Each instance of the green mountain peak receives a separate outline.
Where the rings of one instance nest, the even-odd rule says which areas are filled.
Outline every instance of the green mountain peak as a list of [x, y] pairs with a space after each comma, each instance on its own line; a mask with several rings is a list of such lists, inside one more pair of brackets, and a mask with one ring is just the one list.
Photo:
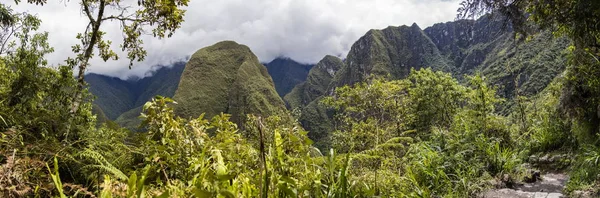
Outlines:
[[285, 107], [283, 102], [276, 92], [272, 79], [265, 68], [247, 46], [231, 41], [222, 41], [211, 46], [203, 48], [194, 53], [188, 62], [181, 76], [179, 86], [173, 98], [179, 103], [175, 108], [176, 113], [185, 118], [196, 117], [205, 112], [209, 118], [222, 112], [232, 114], [232, 120], [238, 123], [243, 122], [246, 114], [256, 114], [266, 116], [284, 111]]

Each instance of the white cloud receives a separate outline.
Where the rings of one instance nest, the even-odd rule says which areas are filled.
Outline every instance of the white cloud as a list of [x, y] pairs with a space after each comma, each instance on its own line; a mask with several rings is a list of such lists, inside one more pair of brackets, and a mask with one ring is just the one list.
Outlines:
[[[191, 0], [182, 27], [170, 38], [160, 40], [150, 37], [144, 39], [144, 46], [148, 53], [146, 60], [140, 63], [135, 63], [132, 69], [128, 70], [128, 60], [124, 59], [106, 62], [97, 59], [93, 60], [89, 71], [123, 78], [133, 75], [142, 76], [155, 65], [180, 60], [199, 49], [223, 40], [232, 40], [249, 46], [262, 62], [267, 62], [279, 56], [285, 56], [304, 63], [315, 63], [327, 54], [345, 56], [354, 42], [370, 29], [380, 29], [389, 26], [409, 25], [416, 22], [422, 29], [435, 23], [454, 20], [460, 0], [218, 0]], [[56, 52], [47, 57], [51, 64], [62, 64], [67, 57], [72, 56], [71, 46], [78, 41], [74, 38], [78, 32], [82, 32], [86, 25], [86, 19], [80, 13], [78, 1], [62, 1], [51, 0], [47, 5], [41, 6], [30, 5], [23, 3], [11, 6], [15, 11], [36, 13], [43, 21], [42, 30], [50, 32], [50, 42]], [[118, 44], [122, 40], [118, 23], [103, 24], [104, 30], [110, 33], [106, 35], [114, 41], [114, 49], [118, 51]]]

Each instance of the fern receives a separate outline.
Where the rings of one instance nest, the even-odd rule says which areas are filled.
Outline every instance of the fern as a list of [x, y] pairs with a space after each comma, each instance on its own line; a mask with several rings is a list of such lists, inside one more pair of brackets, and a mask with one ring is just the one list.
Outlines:
[[75, 156], [83, 159], [90, 160], [95, 164], [89, 164], [82, 167], [82, 169], [95, 170], [101, 170], [107, 173], [109, 173], [121, 180], [126, 181], [128, 178], [124, 173], [114, 166], [113, 167], [112, 163], [105, 159], [103, 155], [95, 151], [88, 149], [84, 149], [83, 151], [79, 153]]

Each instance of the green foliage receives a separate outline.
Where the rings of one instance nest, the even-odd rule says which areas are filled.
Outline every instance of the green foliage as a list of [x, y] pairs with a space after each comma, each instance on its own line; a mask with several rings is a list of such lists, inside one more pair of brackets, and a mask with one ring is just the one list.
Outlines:
[[0, 23], [3, 27], [10, 26], [14, 23], [15, 20], [13, 15], [12, 14], [12, 10], [4, 5], [5, 4], [0, 4]]
[[[599, 64], [600, 50], [597, 46], [600, 42], [600, 29], [597, 25], [600, 6], [600, 2], [591, 0], [537, 1], [528, 0], [524, 1], [481, 0], [463, 1], [462, 8], [458, 10], [462, 16], [472, 16], [487, 12], [499, 12], [506, 15], [507, 19], [512, 21], [513, 27], [518, 29], [520, 33], [527, 35], [537, 28], [548, 29], [556, 36], [565, 36], [572, 40], [572, 44], [569, 48], [568, 67], [562, 87], [562, 92], [560, 96], [560, 107], [572, 122], [572, 131], [577, 133], [579, 144], [586, 144], [597, 140], [597, 134], [600, 127], [599, 123], [600, 117], [598, 109], [600, 99], [598, 97], [600, 84], [598, 80], [600, 75]], [[535, 23], [526, 23], [526, 20], [531, 21]], [[538, 26], [532, 29], [533, 25]]]
[[68, 197], [64, 194], [63, 185], [60, 178], [58, 168], [58, 161], [55, 157], [54, 160], [54, 168], [52, 171], [49, 166], [47, 166], [48, 170], [49, 171], [53, 182], [56, 187], [57, 191], [57, 195], [58, 194], [60, 198], [66, 198]]
[[458, 81], [451, 77], [449, 73], [435, 72], [428, 68], [419, 70], [412, 70], [408, 78], [411, 81], [412, 85], [408, 90], [411, 99], [410, 103], [415, 114], [414, 123], [414, 127], [419, 130], [421, 134], [426, 132], [432, 127], [437, 127], [448, 128], [452, 121], [452, 117], [463, 103], [466, 101], [466, 88], [458, 84]]
[[548, 152], [560, 149], [566, 146], [570, 146], [572, 147], [576, 145], [573, 133], [570, 132], [570, 124], [563, 114], [562, 116], [559, 108], [561, 84], [558, 81], [551, 84], [530, 103], [526, 105], [526, 123], [528, 127], [525, 135], [517, 135], [517, 142], [523, 144], [524, 147], [528, 147], [529, 151], [533, 153], [540, 152]]
[[592, 145], [584, 145], [577, 157], [571, 171], [571, 177], [566, 187], [565, 192], [571, 193], [576, 190], [582, 190], [593, 191], [594, 193], [598, 193], [600, 188], [598, 181], [600, 181], [599, 176], [600, 172], [597, 167], [600, 165], [600, 150], [598, 146]]
[[474, 196], [487, 187], [484, 181], [507, 174], [517, 178], [522, 178], [522, 154], [513, 147], [509, 131], [508, 119], [495, 113], [496, 105], [503, 100], [496, 96], [496, 89], [488, 85], [482, 76], [467, 76], [468, 86], [461, 85], [448, 74], [427, 69], [412, 71], [406, 80], [387, 81], [376, 79], [368, 82], [337, 88], [334, 96], [325, 98], [323, 102], [336, 110], [337, 129], [332, 136], [332, 146], [341, 152], [353, 154], [350, 178], [357, 182], [351, 190], [355, 193], [366, 195], [419, 197], [435, 197], [439, 196], [458, 197]]
[[[438, 48], [439, 40], [433, 41], [416, 25], [370, 32], [354, 45], [368, 50], [351, 50], [346, 64], [329, 57], [309, 75], [309, 81], [295, 89], [289, 104], [316, 114], [299, 116], [323, 130], [332, 130], [331, 135], [319, 134], [321, 138], [330, 138], [332, 148], [325, 156], [313, 146], [305, 130], [283, 112], [283, 103], [277, 95], [267, 72], [248, 48], [233, 42], [222, 42], [195, 53], [181, 78], [182, 84], [175, 95], [180, 104], [169, 98], [157, 97], [140, 108], [146, 133], [134, 133], [108, 124], [97, 127], [91, 112], [92, 106], [81, 83], [72, 78], [71, 68], [63, 67], [56, 69], [46, 68], [43, 56], [52, 51], [47, 42], [47, 33], [35, 33], [41, 22], [31, 15], [13, 15], [15, 20], [2, 25], [22, 24], [23, 28], [0, 60], [0, 74], [7, 77], [0, 80], [0, 157], [8, 159], [0, 167], [0, 192], [9, 196], [51, 196], [152, 197], [473, 197], [489, 186], [487, 181], [496, 178], [520, 181], [524, 175], [523, 159], [531, 152], [547, 152], [562, 148], [579, 148], [567, 191], [597, 187], [600, 153], [597, 143], [597, 80], [597, 49], [580, 38], [574, 38], [575, 57], [572, 68], [561, 83], [552, 85], [540, 95], [529, 100], [521, 95], [520, 65], [506, 75], [499, 74], [487, 79], [480, 75], [464, 77], [464, 86], [448, 74], [427, 69], [409, 70], [431, 64], [432, 69], [454, 71], [450, 64], [464, 61], [455, 54], [443, 55]], [[186, 1], [142, 2], [141, 10], [134, 15], [145, 20], [130, 21], [122, 16], [102, 16], [107, 1], [82, 1], [83, 12], [90, 18], [91, 34], [79, 35], [86, 47], [75, 46], [73, 50], [82, 54], [68, 63], [81, 65], [80, 72], [84, 71], [93, 50], [98, 49], [102, 59], [116, 58], [100, 27], [102, 20], [121, 20], [126, 35], [125, 46], [130, 59], [141, 59], [145, 53], [139, 46], [139, 23], [160, 23], [153, 33], [159, 37], [167, 36], [179, 26]], [[497, 53], [499, 57], [512, 56], [512, 48], [492, 47], [507, 40], [503, 38], [467, 44], [466, 65], [479, 64], [481, 56]], [[498, 113], [502, 99], [497, 96], [498, 88], [487, 83], [504, 81], [509, 77], [514, 77], [517, 111], [507, 118]], [[578, 35], [577, 28], [557, 19], [559, 30], [570, 36]], [[489, 59], [491, 66], [483, 69], [482, 74], [496, 73], [502, 63], [514, 63]], [[53, 157], [54, 169], [41, 174], [39, 164], [45, 164]], [[557, 106], [565, 106], [574, 119], [566, 120]], [[331, 110], [335, 110], [335, 122], [313, 121], [330, 117]], [[89, 8], [96, 6], [98, 15], [95, 22]], [[110, 1], [108, 5], [121, 10], [119, 1]], [[549, 17], [551, 13], [532, 13], [533, 17]], [[396, 79], [408, 77], [402, 80], [383, 81], [378, 75]], [[583, 95], [583, 101], [563, 100]], [[472, 68], [460, 68], [460, 71], [477, 71]], [[506, 6], [510, 4], [490, 4], [486, 6]], [[137, 112], [131, 111], [126, 116], [131, 118]], [[333, 95], [318, 102], [333, 90]], [[584, 36], [599, 37], [592, 32]], [[213, 118], [208, 121], [201, 112]], [[559, 43], [551, 49], [561, 49]]]
[[[145, 139], [142, 153], [148, 169], [155, 170], [149, 177], [156, 179], [155, 187], [162, 187], [161, 192], [173, 196], [195, 195], [249, 197], [261, 194], [272, 196], [307, 196], [313, 193], [321, 192], [319, 179], [321, 178], [316, 165], [316, 159], [311, 156], [312, 149], [311, 142], [306, 136], [306, 132], [296, 125], [288, 125], [285, 120], [275, 117], [270, 117], [265, 120], [251, 116], [245, 134], [252, 137], [259, 136], [259, 140], [249, 141], [243, 138], [236, 125], [229, 120], [229, 115], [223, 114], [215, 116], [211, 121], [203, 119], [203, 115], [196, 119], [189, 121], [175, 117], [173, 109], [168, 105], [174, 101], [159, 97], [144, 106], [144, 123], [149, 131]], [[262, 155], [261, 162], [255, 161]]]
[[336, 95], [333, 97], [326, 97], [322, 102], [337, 110], [338, 130], [333, 134], [334, 138], [333, 147], [342, 152], [360, 152], [369, 149], [394, 137], [400, 136], [406, 128], [405, 124], [410, 118], [405, 112], [409, 103], [406, 91], [407, 81], [392, 81], [374, 80], [370, 82], [358, 84], [353, 88], [346, 86], [336, 89]]
[[[1, 81], [0, 92], [0, 108], [3, 125], [0, 125], [0, 131], [12, 126], [31, 132], [25, 139], [36, 139], [55, 138], [60, 141], [67, 140], [75, 140], [81, 131], [86, 130], [94, 120], [91, 114], [91, 105], [83, 103], [81, 108], [74, 113], [70, 107], [74, 99], [74, 89], [72, 88], [76, 81], [72, 77], [71, 69], [65, 66], [60, 66], [56, 69], [46, 67], [47, 62], [43, 57], [54, 50], [47, 43], [48, 33], [37, 33], [41, 21], [33, 15], [25, 14], [14, 15], [16, 22], [12, 25], [17, 25], [21, 28], [15, 34], [16, 39], [9, 44], [6, 56], [2, 57], [0, 68], [1, 76], [7, 76]], [[87, 96], [85, 90], [82, 96]]]

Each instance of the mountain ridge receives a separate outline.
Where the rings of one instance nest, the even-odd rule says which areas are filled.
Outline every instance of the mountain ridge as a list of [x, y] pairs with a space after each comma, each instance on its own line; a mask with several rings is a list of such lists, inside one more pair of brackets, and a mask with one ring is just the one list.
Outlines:
[[[496, 17], [484, 16], [476, 20], [461, 20], [437, 24], [422, 30], [415, 24], [408, 26], [390, 26], [381, 30], [370, 30], [354, 43], [344, 62], [327, 87], [326, 91], [316, 95], [310, 93], [297, 91], [304, 89], [305, 84], [299, 84], [288, 94], [284, 98], [292, 107], [301, 109], [301, 116], [299, 120], [309, 132], [309, 136], [327, 139], [327, 134], [333, 129], [332, 114], [327, 112], [326, 108], [317, 101], [324, 96], [330, 95], [334, 88], [365, 81], [372, 75], [389, 79], [401, 79], [408, 75], [411, 69], [430, 67], [435, 70], [447, 72], [460, 79], [465, 75], [483, 74], [491, 85], [497, 86], [501, 96], [510, 98], [518, 94], [525, 96], [533, 96], [542, 90], [565, 68], [567, 55], [564, 51], [570, 42], [564, 38], [554, 38], [550, 32], [540, 32], [532, 36], [529, 42], [521, 42], [515, 39], [515, 34], [502, 18]], [[505, 104], [504, 109], [510, 108], [510, 104]], [[315, 66], [310, 72], [319, 68]], [[312, 139], [319, 143], [320, 139]], [[313, 101], [307, 101], [308, 97]]]
[[99, 107], [110, 120], [116, 120], [122, 114], [143, 104], [148, 101], [156, 95], [160, 95], [172, 97], [175, 89], [178, 85], [179, 78], [185, 65], [183, 62], [176, 62], [169, 66], [164, 66], [155, 71], [154, 75], [139, 79], [134, 81], [129, 79], [125, 80], [115, 77], [92, 73], [85, 76], [85, 80], [89, 85], [89, 91], [97, 97], [93, 103]]
[[303, 64], [296, 61], [290, 58], [284, 57], [279, 57], [263, 65], [265, 65], [274, 83], [276, 90], [281, 98], [282, 98], [293, 89], [296, 85], [305, 81], [311, 68], [315, 65], [313, 64]]

